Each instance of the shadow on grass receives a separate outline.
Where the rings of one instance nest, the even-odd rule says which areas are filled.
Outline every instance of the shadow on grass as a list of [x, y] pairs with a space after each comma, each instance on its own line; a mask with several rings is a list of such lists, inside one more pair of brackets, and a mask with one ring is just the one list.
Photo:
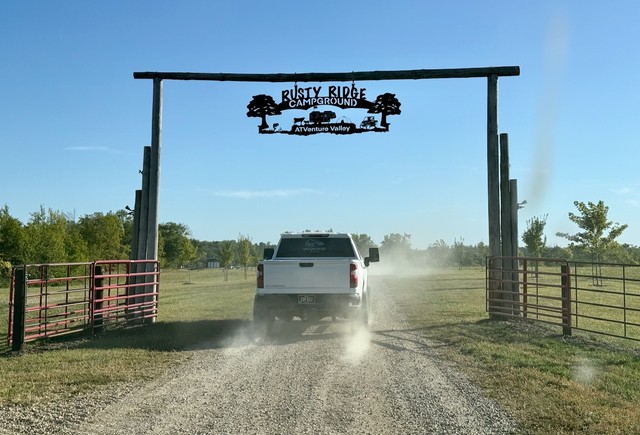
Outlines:
[[532, 338], [547, 339], [551, 338], [555, 339], [562, 338], [562, 334], [554, 327], [530, 321], [509, 320], [505, 321], [499, 321], [488, 319], [482, 319], [475, 321], [466, 321], [443, 323], [418, 328], [425, 337], [446, 343], [448, 345], [454, 345], [464, 341], [474, 341], [497, 342], [513, 344], [530, 342]]
[[[67, 349], [139, 349], [163, 352], [176, 352], [208, 347], [215, 348], [233, 345], [235, 340], [241, 341], [244, 334], [247, 342], [251, 328], [252, 322], [248, 320], [230, 319], [226, 320], [212, 320], [161, 322], [145, 325], [141, 325], [110, 327], [94, 335], [91, 331], [84, 331], [68, 335], [25, 344], [23, 353], [33, 353]], [[16, 355], [7, 347], [0, 351], [0, 357]]]
[[[255, 344], [264, 345], [286, 345], [298, 342], [327, 340], [354, 335], [353, 325], [347, 320], [305, 322], [297, 320], [289, 322], [276, 321], [270, 332], [259, 328], [251, 320], [227, 319], [223, 320], [210, 320], [166, 322], [109, 329], [97, 334], [81, 333], [34, 343], [29, 343], [25, 346], [26, 352], [33, 352], [73, 348], [78, 349], [139, 349], [163, 352], [179, 352], [197, 349], [237, 347]], [[421, 353], [428, 353], [437, 348], [458, 348], [469, 343], [499, 343], [507, 345], [532, 344], [537, 341], [550, 340], [558, 341], [564, 337], [553, 328], [524, 321], [497, 321], [484, 319], [477, 321], [462, 321], [400, 329], [376, 329], [375, 323], [368, 333], [371, 344], [399, 352], [405, 351]], [[0, 353], [0, 357], [13, 354], [8, 350]], [[591, 347], [596, 343], [590, 342]]]
[[229, 345], [229, 341], [250, 331], [252, 322], [248, 320], [231, 319], [223, 320], [209, 320], [189, 321], [159, 322], [152, 324], [134, 326], [103, 331], [92, 338], [79, 344], [79, 348], [105, 349], [118, 348], [142, 349], [156, 351], [183, 351], [204, 348], [217, 348]]

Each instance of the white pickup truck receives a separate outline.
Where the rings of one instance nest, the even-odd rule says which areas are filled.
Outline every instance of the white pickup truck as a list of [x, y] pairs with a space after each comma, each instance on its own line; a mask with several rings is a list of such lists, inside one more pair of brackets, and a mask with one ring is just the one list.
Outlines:
[[344, 233], [328, 233], [304, 232], [302, 233], [283, 233], [275, 250], [271, 248], [265, 249], [264, 258], [257, 266], [257, 286], [253, 314], [255, 322], [265, 324], [269, 329], [276, 318], [287, 321], [297, 317], [303, 320], [318, 320], [328, 316], [354, 319], [367, 325], [369, 321], [371, 296], [368, 284], [367, 269], [370, 263], [379, 261], [378, 248], [370, 248], [368, 257], [362, 258], [350, 234]]

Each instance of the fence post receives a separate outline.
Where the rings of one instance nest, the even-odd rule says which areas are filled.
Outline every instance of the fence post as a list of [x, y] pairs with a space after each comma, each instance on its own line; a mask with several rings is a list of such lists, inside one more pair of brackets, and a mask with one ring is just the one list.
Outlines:
[[571, 315], [571, 292], [570, 269], [568, 264], [561, 266], [561, 277], [562, 299], [562, 315], [563, 331], [563, 335], [568, 336], [572, 336]]
[[[103, 306], [103, 293], [104, 279], [102, 278], [103, 272], [103, 267], [97, 264], [94, 268], [93, 283], [94, 281], [93, 294], [93, 327], [94, 332], [102, 332], [103, 318], [103, 313], [99, 310], [102, 310]], [[100, 276], [100, 278], [96, 277]]]
[[14, 280], [14, 296], [13, 313], [12, 350], [15, 351], [22, 351], [24, 347], [25, 339], [26, 302], [26, 267], [20, 267], [15, 269]]
[[526, 258], [523, 261], [523, 274], [522, 283], [523, 291], [522, 289], [523, 295], [522, 312], [524, 318], [527, 318], [528, 312], [527, 314], [528, 306], [528, 262]]

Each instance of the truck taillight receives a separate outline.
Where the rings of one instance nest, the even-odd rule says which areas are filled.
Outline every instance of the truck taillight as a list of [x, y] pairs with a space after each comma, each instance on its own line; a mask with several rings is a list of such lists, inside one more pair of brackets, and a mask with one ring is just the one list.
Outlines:
[[264, 268], [263, 264], [258, 264], [257, 267], [256, 271], [257, 279], [257, 288], [264, 288]]
[[357, 271], [358, 267], [356, 263], [351, 263], [350, 266], [350, 288], [356, 288], [358, 285], [358, 278]]

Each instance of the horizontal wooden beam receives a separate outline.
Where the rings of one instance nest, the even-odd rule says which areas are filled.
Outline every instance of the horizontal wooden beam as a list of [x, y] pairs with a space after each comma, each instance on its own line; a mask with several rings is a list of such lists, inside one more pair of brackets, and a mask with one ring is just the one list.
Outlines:
[[338, 73], [283, 73], [271, 74], [237, 73], [201, 73], [179, 72], [133, 72], [134, 79], [192, 80], [212, 81], [261, 82], [323, 82], [356, 81], [399, 80], [439, 79], [448, 78], [467, 78], [497, 76], [520, 76], [520, 66], [502, 66], [500, 67], [464, 68], [450, 69], [430, 69], [383, 71], [346, 72]]

